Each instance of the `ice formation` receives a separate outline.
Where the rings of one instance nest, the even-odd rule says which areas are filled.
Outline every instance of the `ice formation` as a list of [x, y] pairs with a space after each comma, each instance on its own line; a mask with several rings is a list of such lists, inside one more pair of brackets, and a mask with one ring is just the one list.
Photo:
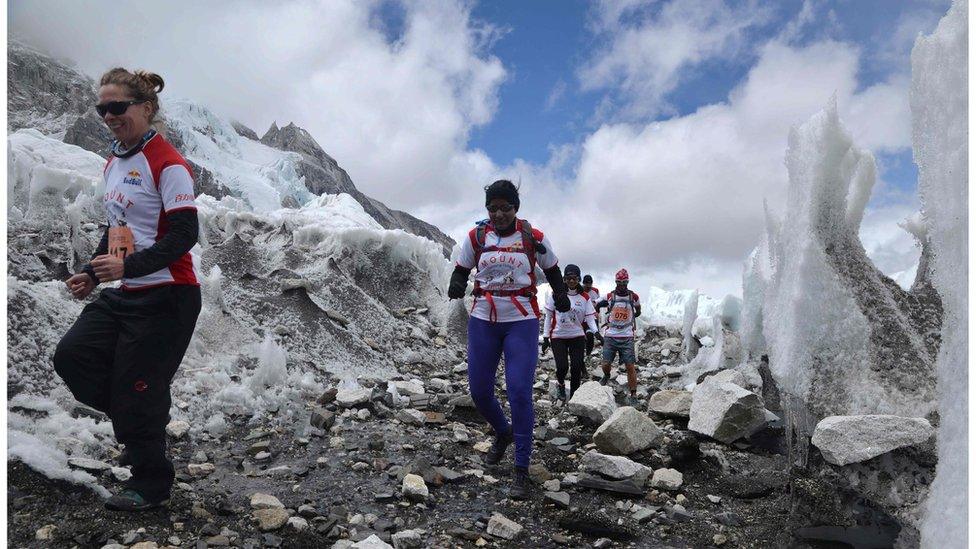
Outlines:
[[932, 485], [921, 530], [923, 548], [966, 548], [968, 535], [968, 465], [968, 289], [968, 69], [968, 1], [956, 0], [933, 34], [918, 38], [912, 53], [911, 107], [913, 122], [914, 157], [919, 169], [919, 185], [926, 229], [932, 245], [933, 283], [943, 300], [944, 312], [942, 343], [937, 360], [939, 399], [938, 465], [936, 478]]
[[[201, 262], [203, 305], [196, 332], [173, 386], [173, 418], [190, 421], [193, 430], [218, 434], [228, 429], [230, 415], [258, 418], [272, 409], [281, 425], [308, 427], [306, 404], [324, 392], [326, 378], [357, 379], [389, 376], [393, 365], [420, 361], [449, 368], [458, 360], [453, 350], [432, 343], [437, 336], [449, 339], [445, 290], [450, 265], [436, 242], [399, 230], [386, 230], [349, 194], [312, 196], [293, 172], [291, 155], [231, 135], [231, 126], [190, 105], [174, 104], [168, 109], [170, 127], [194, 152], [194, 157], [235, 190], [218, 198], [201, 193], [196, 201], [202, 230], [197, 250]], [[61, 281], [87, 261], [101, 235], [104, 214], [99, 196], [104, 158], [28, 128], [8, 136], [8, 235], [8, 454], [53, 478], [88, 484], [103, 493], [91, 475], [71, 469], [67, 462], [73, 456], [105, 460], [113, 443], [109, 421], [93, 411], [82, 411], [53, 371], [50, 358], [58, 341], [81, 311], [83, 303], [71, 299]], [[298, 207], [284, 208], [280, 202], [292, 196]]]
[[746, 348], [752, 356], [769, 353], [771, 369], [781, 389], [803, 400], [816, 416], [874, 413], [925, 415], [935, 408], [934, 360], [939, 340], [940, 304], [930, 293], [905, 292], [871, 264], [858, 237], [859, 224], [875, 178], [875, 164], [871, 154], [856, 147], [839, 120], [835, 100], [827, 108], [791, 132], [786, 160], [790, 179], [787, 208], [782, 225], [768, 219], [764, 238], [747, 263], [744, 281], [743, 330]]

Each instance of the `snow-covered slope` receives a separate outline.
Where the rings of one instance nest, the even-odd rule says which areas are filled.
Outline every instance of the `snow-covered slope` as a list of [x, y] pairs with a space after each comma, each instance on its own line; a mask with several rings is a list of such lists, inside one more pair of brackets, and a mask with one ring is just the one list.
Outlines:
[[[423, 363], [444, 369], [459, 361], [458, 341], [449, 331], [445, 289], [450, 267], [438, 243], [403, 231], [385, 229], [348, 194], [312, 196], [291, 174], [295, 155], [239, 137], [233, 129], [189, 104], [169, 105], [173, 124], [198, 162], [207, 163], [240, 196], [198, 196], [201, 236], [197, 248], [203, 280], [204, 305], [192, 342], [174, 384], [174, 419], [187, 419], [195, 432], [221, 433], [230, 414], [258, 418], [268, 410], [277, 410], [276, 421], [291, 428], [307, 428], [308, 404], [325, 389], [326, 380], [345, 379], [349, 383], [372, 377], [388, 378], [397, 364]], [[100, 199], [104, 160], [95, 154], [32, 129], [21, 129], [8, 137], [8, 412], [9, 454], [52, 477], [87, 483], [98, 482], [92, 476], [69, 469], [69, 457], [108, 458], [112, 430], [105, 419], [78, 412], [73, 398], [53, 372], [51, 358], [55, 346], [84, 306], [70, 297], [61, 281], [87, 261], [100, 237], [104, 214]], [[293, 209], [276, 205], [285, 196], [302, 203]], [[207, 137], [194, 122], [214, 131]]]

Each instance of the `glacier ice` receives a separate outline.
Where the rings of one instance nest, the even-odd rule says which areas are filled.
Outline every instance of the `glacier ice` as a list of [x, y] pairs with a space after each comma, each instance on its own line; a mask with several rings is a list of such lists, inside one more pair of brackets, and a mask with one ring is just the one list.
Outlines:
[[[232, 415], [259, 418], [276, 409], [272, 420], [284, 425], [307, 424], [303, 404], [315, 399], [336, 379], [386, 378], [395, 364], [420, 358], [432, 366], [450, 367], [458, 360], [453, 349], [429, 345], [435, 335], [450, 339], [448, 312], [453, 311], [444, 298], [450, 265], [436, 242], [403, 231], [385, 229], [355, 200], [346, 194], [310, 196], [295, 208], [283, 208], [277, 201], [248, 202], [260, 193], [197, 197], [201, 234], [197, 247], [204, 304], [195, 333], [173, 386], [173, 418], [191, 422], [191, 434], [226, 432]], [[89, 258], [100, 236], [104, 213], [98, 197], [104, 160], [94, 154], [25, 128], [8, 136], [8, 208], [24, 214], [9, 216], [8, 251], [8, 427], [11, 455], [49, 476], [91, 485], [104, 494], [95, 477], [69, 469], [66, 461], [73, 456], [107, 460], [113, 432], [107, 418], [74, 414], [75, 401], [54, 373], [49, 358], [85, 303], [71, 299], [61, 281]], [[288, 156], [258, 144], [244, 146], [219, 133], [191, 137], [212, 142], [199, 147], [225, 147], [214, 159], [226, 158], [237, 146], [242, 160], [227, 167], [227, 174], [264, 161], [281, 174]], [[295, 193], [272, 173], [252, 169], [256, 181], [280, 194]], [[380, 344], [375, 348], [364, 341], [366, 337]], [[31, 402], [31, 411], [20, 410]]]
[[906, 292], [882, 273], [869, 260], [857, 235], [866, 200], [875, 181], [875, 163], [871, 154], [856, 147], [839, 119], [835, 100], [828, 107], [791, 131], [786, 159], [790, 182], [784, 223], [768, 219], [764, 237], [747, 264], [744, 279], [743, 332], [746, 348], [752, 356], [769, 353], [771, 371], [782, 390], [803, 400], [815, 416], [879, 413], [920, 416], [935, 410], [934, 360], [939, 341], [940, 303], [929, 293]]
[[928, 548], [967, 547], [968, 528], [968, 243], [968, 1], [956, 0], [931, 35], [918, 37], [912, 53], [912, 79], [911, 98], [914, 156], [919, 169], [919, 183], [925, 227], [932, 245], [932, 282], [943, 299], [944, 313], [941, 347], [936, 361], [939, 393], [938, 463], [936, 477], [931, 487], [921, 528], [922, 546]]

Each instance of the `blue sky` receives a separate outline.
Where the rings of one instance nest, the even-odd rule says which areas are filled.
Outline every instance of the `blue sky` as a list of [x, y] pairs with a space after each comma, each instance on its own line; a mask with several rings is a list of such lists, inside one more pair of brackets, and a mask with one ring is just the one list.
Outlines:
[[[588, 27], [594, 5], [581, 0], [528, 2], [513, 0], [476, 3], [471, 15], [503, 30], [491, 50], [510, 71], [499, 92], [500, 106], [490, 123], [472, 130], [469, 146], [484, 150], [496, 163], [509, 164], [518, 159], [537, 164], [547, 163], [553, 145], [578, 142], [585, 132], [594, 128], [594, 114], [602, 97], [602, 92], [580, 90], [577, 70], [586, 61], [586, 53], [607, 40], [595, 35]], [[802, 44], [826, 37], [856, 45], [865, 52], [858, 73], [858, 84], [862, 89], [884, 81], [896, 72], [909, 70], [908, 51], [891, 51], [888, 39], [906, 16], [918, 15], [920, 21], [919, 30], [929, 31], [948, 7], [948, 1], [850, 0], [812, 3], [820, 20], [803, 31], [798, 42]], [[753, 49], [734, 59], [723, 59], [706, 62], [682, 75], [680, 85], [666, 95], [669, 110], [653, 117], [658, 120], [691, 113], [703, 106], [726, 101], [731, 90], [741, 82], [756, 61], [757, 52]], [[915, 188], [917, 174], [909, 149], [878, 154], [879, 165], [886, 183], [901, 191], [910, 191]], [[803, 1], [770, 2], [771, 12], [767, 21], [748, 32], [750, 44], [757, 45], [774, 38], [803, 8]], [[888, 199], [876, 193], [875, 199], [884, 202]]]

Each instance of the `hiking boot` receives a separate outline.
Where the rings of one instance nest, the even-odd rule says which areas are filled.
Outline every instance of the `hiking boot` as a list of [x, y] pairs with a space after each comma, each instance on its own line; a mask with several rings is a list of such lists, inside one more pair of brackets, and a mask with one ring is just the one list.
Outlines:
[[557, 393], [558, 393], [557, 397], [558, 399], [563, 401], [567, 401], [567, 395], [565, 387], [560, 385], [557, 389]]
[[604, 373], [602, 378], [600, 381], [601, 386], [605, 386], [609, 383], [610, 379], [610, 373], [606, 372], [608, 373]]
[[497, 465], [504, 456], [507, 448], [513, 442], [513, 435], [510, 433], [506, 435], [496, 435], [494, 442], [486, 454], [484, 461], [489, 465]]
[[125, 489], [121, 493], [108, 498], [105, 503], [105, 507], [110, 510], [132, 512], [139, 512], [161, 507], [168, 504], [169, 500], [165, 499], [154, 501], [148, 500], [136, 491], [131, 489]]
[[509, 489], [508, 498], [515, 500], [524, 500], [529, 498], [529, 479], [528, 468], [515, 466], [513, 476], [512, 483]]

